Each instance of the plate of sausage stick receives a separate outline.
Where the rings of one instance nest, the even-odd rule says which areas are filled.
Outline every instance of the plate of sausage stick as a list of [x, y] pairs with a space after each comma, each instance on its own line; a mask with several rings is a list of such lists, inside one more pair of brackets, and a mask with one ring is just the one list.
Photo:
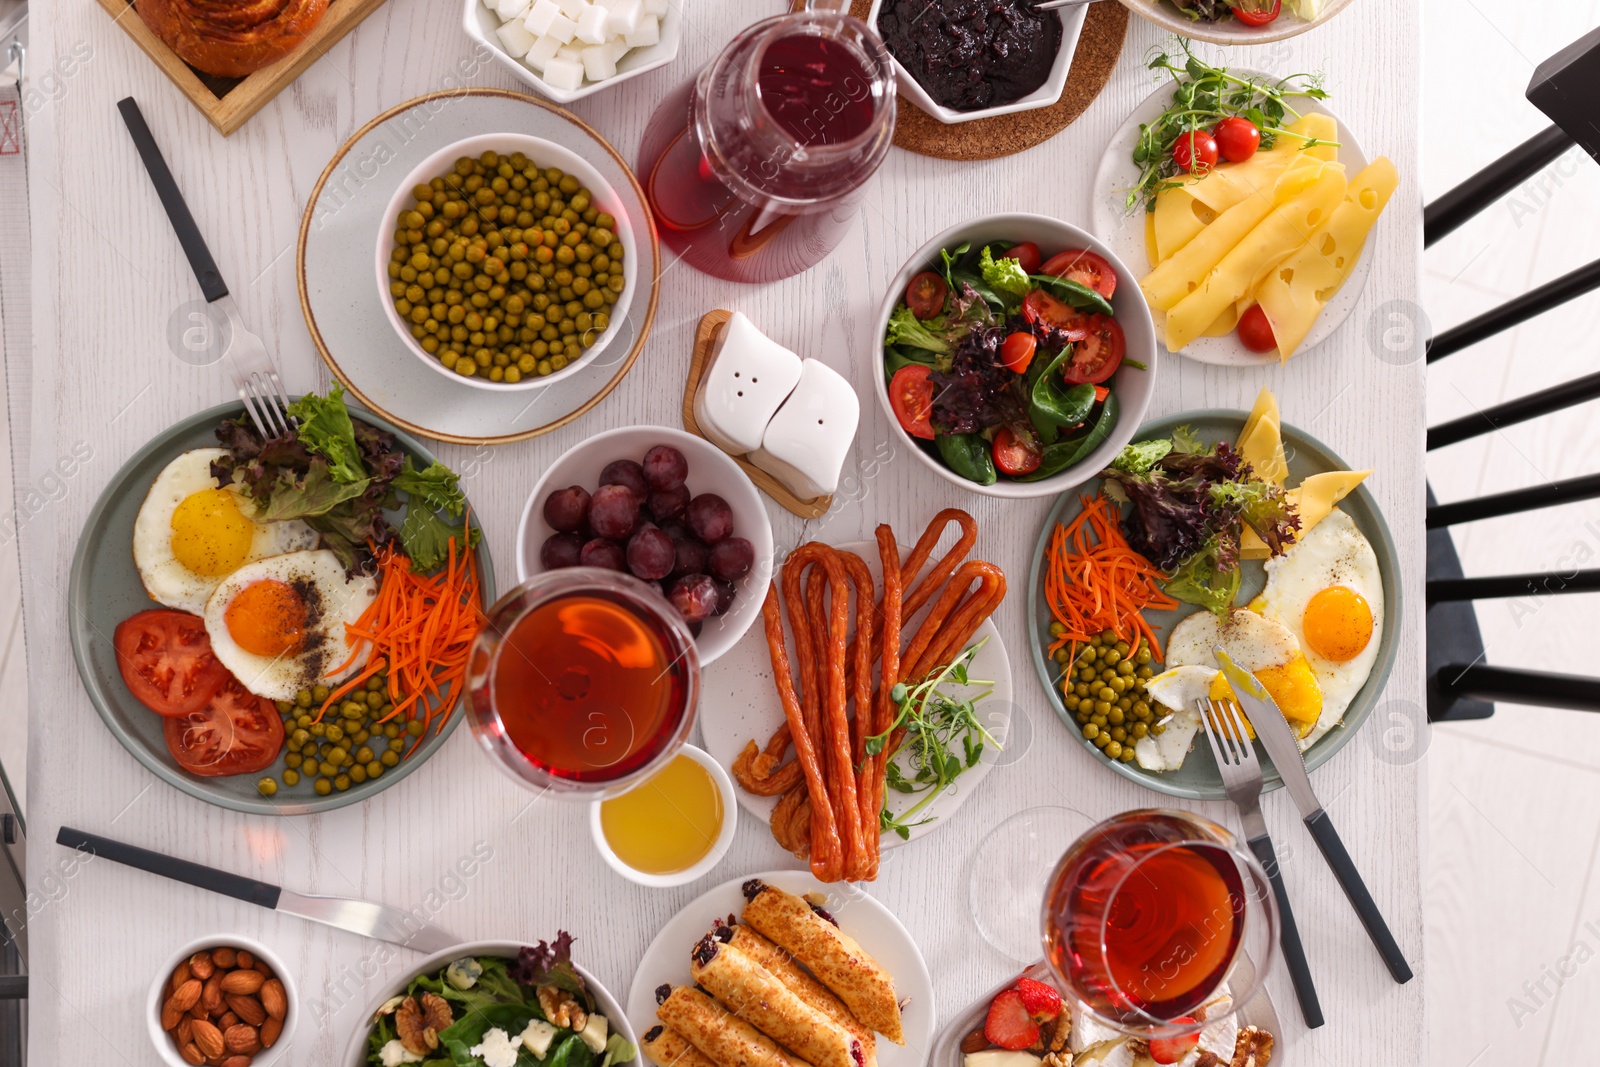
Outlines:
[[765, 872], [723, 883], [695, 900], [664, 925], [637, 967], [625, 1010], [647, 1060], [659, 1067], [924, 1067], [931, 1052], [936, 1014], [930, 972], [907, 930], [882, 904], [855, 887], [823, 884], [805, 871]]
[[762, 619], [703, 680], [701, 720], [707, 751], [734, 776], [741, 805], [767, 822], [778, 843], [808, 863], [821, 883], [875, 879], [882, 850], [924, 836], [949, 819], [1003, 753], [1011, 721], [1012, 679], [1004, 646], [990, 617], [1006, 596], [1006, 578], [1000, 567], [973, 556], [980, 534], [974, 517], [957, 508], [940, 511], [908, 550], [887, 523], [877, 526], [875, 541], [830, 546], [813, 540], [787, 554], [766, 594]]

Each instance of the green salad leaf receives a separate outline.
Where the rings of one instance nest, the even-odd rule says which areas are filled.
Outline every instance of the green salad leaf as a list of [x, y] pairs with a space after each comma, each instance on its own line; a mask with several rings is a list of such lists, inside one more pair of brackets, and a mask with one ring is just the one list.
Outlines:
[[354, 425], [344, 401], [342, 388], [335, 383], [324, 398], [309, 393], [288, 407], [288, 414], [298, 422], [297, 436], [308, 451], [326, 457], [333, 480], [342, 484], [367, 480], [368, 476], [356, 438]]
[[986, 245], [981, 251], [979, 262], [980, 274], [987, 285], [998, 294], [1013, 297], [1012, 303], [1019, 303], [1034, 286], [1019, 260], [1004, 256], [997, 259], [993, 257], [990, 247]]
[[1241, 584], [1242, 572], [1235, 561], [1225, 562], [1227, 556], [1218, 537], [1213, 537], [1183, 562], [1164, 584], [1165, 591], [1177, 599], [1203, 607], [1220, 616], [1228, 611]]
[[1110, 464], [1111, 468], [1128, 474], [1141, 475], [1153, 469], [1156, 464], [1173, 450], [1173, 442], [1169, 439], [1155, 439], [1129, 443]]
[[892, 314], [887, 325], [885, 345], [896, 345], [925, 350], [940, 354], [948, 354], [953, 347], [943, 334], [944, 321], [943, 317], [927, 320], [919, 320], [903, 302]]

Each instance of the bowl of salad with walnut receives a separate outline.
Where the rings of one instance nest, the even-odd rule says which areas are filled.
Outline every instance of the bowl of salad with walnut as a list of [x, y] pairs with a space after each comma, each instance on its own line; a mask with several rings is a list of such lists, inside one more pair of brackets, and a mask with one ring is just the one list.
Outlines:
[[376, 261], [378, 287], [390, 322], [412, 353], [435, 371], [473, 387], [495, 389], [534, 389], [573, 375], [594, 361], [613, 339], [624, 321], [635, 280], [634, 258], [617, 233], [622, 200], [594, 167], [572, 151], [536, 137], [491, 133], [456, 142], [425, 158], [398, 186], [379, 228]]

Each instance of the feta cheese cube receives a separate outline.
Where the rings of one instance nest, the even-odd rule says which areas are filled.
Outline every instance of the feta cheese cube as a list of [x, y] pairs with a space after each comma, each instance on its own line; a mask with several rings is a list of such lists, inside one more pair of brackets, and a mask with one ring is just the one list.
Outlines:
[[598, 1055], [602, 1053], [606, 1046], [608, 1023], [604, 1016], [597, 1014], [589, 1014], [586, 1025], [579, 1033], [580, 1038], [590, 1051]]
[[588, 5], [577, 19], [576, 38], [591, 45], [601, 45], [607, 41], [606, 25], [608, 13], [605, 9]]
[[530, 0], [498, 0], [495, 4], [495, 11], [502, 22], [519, 21], [526, 15], [530, 7]]
[[586, 46], [575, 43], [569, 43], [561, 46], [557, 53], [557, 58], [582, 65], [582, 52]]
[[605, 48], [612, 63], [615, 64], [619, 61], [630, 51], [630, 47], [623, 38], [613, 38], [601, 47]]
[[622, 36], [635, 32], [643, 15], [641, 0], [615, 0], [609, 11], [607, 25], [608, 32], [614, 36]]
[[584, 11], [591, 6], [589, 0], [556, 0], [562, 14], [576, 22], [580, 19]]
[[554, 0], [534, 0], [524, 20], [524, 27], [536, 37], [545, 35], [556, 18], [561, 17], [559, 6]]
[[654, 16], [659, 19], [664, 17], [668, 12], [670, 4], [670, 0], [643, 0], [643, 7], [644, 13]]
[[859, 399], [849, 382], [835, 370], [814, 359], [805, 359], [802, 365], [801, 379], [764, 431], [760, 448], [748, 457], [757, 466], [780, 480], [800, 499], [808, 500], [834, 493], [859, 423]]
[[623, 36], [623, 41], [630, 47], [649, 47], [658, 44], [660, 40], [659, 27], [659, 19], [653, 15], [643, 15], [640, 19], [636, 30]]
[[483, 0], [485, 6], [493, 11], [496, 7], [496, 0]]
[[520, 1038], [525, 1047], [537, 1058], [544, 1059], [549, 1048], [558, 1031], [553, 1025], [543, 1020], [533, 1019], [522, 1033]]
[[495, 33], [504, 47], [513, 56], [524, 56], [538, 39], [524, 27], [521, 22], [513, 21], [503, 24]]
[[563, 58], [559, 56], [548, 61], [545, 66], [543, 74], [544, 80], [550, 87], [560, 90], [575, 90], [582, 86], [584, 78], [584, 68], [580, 61]]
[[556, 57], [558, 51], [562, 46], [560, 42], [551, 37], [541, 37], [536, 39], [534, 43], [525, 54], [525, 62], [536, 69], [542, 71], [550, 60]]
[[701, 432], [718, 447], [733, 455], [743, 455], [759, 448], [767, 426], [802, 377], [802, 361], [798, 355], [764, 335], [742, 312], [735, 312], [723, 326], [715, 342], [694, 399], [694, 415]]
[[581, 59], [587, 78], [592, 81], [601, 81], [614, 77], [617, 72], [615, 60], [612, 58], [610, 46], [605, 44], [596, 44], [583, 49]]
[[615, 5], [616, 0], [592, 0], [596, 5], [609, 10]]
[[564, 44], [572, 41], [575, 35], [577, 27], [575, 22], [558, 13], [551, 21], [545, 33]]

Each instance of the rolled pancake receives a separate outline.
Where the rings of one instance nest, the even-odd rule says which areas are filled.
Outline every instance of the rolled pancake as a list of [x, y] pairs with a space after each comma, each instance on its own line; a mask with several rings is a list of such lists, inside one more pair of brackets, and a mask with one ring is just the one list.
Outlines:
[[711, 1060], [701, 1053], [680, 1034], [666, 1026], [658, 1024], [642, 1036], [642, 1050], [659, 1067], [717, 1067]]
[[793, 957], [749, 926], [743, 924], [719, 929], [716, 936], [751, 958], [780, 979], [790, 991], [854, 1035], [861, 1043], [866, 1067], [876, 1067], [875, 1032], [859, 1020], [838, 997], [795, 961]]
[[817, 1067], [865, 1067], [861, 1044], [848, 1031], [798, 997], [781, 980], [745, 954], [707, 934], [695, 947], [691, 955], [691, 976], [703, 988], [736, 1015]]
[[899, 1007], [890, 976], [852, 938], [842, 932], [830, 917], [824, 917], [804, 899], [752, 878], [741, 887], [748, 902], [742, 913], [743, 920], [806, 966], [829, 989], [838, 996], [861, 1022], [898, 1044], [905, 1044]]
[[775, 1042], [749, 1024], [735, 1017], [705, 993], [691, 987], [677, 986], [659, 1001], [657, 1019], [682, 1036], [717, 1067], [811, 1067], [806, 1062], [788, 1053]]

